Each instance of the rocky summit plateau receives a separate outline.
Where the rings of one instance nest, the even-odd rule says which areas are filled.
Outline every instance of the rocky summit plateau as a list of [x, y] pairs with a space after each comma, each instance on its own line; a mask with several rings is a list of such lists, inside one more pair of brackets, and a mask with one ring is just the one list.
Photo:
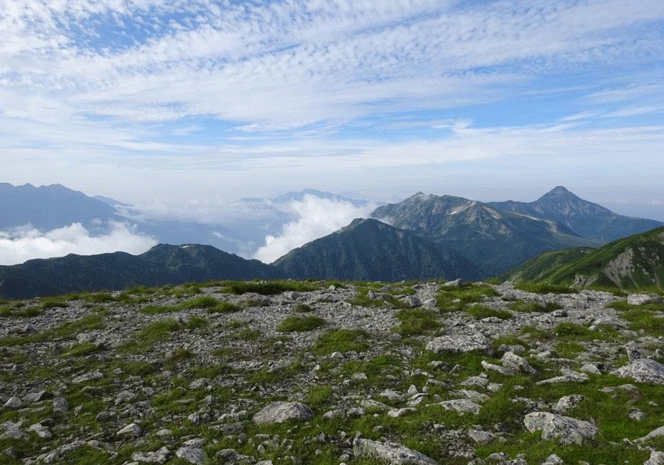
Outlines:
[[9, 301], [0, 304], [0, 463], [7, 464], [300, 464], [447, 464], [480, 465], [627, 464], [652, 465], [664, 463], [664, 303], [660, 294], [581, 290], [544, 284], [473, 283], [458, 281], [363, 283], [320, 281], [225, 281]]

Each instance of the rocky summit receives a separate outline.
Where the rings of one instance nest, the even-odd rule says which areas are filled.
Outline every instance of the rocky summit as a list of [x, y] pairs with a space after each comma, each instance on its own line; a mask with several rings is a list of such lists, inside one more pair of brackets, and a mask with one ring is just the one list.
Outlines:
[[0, 305], [0, 463], [7, 464], [286, 464], [451, 464], [476, 465], [631, 464], [664, 464], [664, 303], [661, 296], [534, 285], [449, 282], [354, 283], [322, 281], [221, 282], [182, 285], [4, 302]]

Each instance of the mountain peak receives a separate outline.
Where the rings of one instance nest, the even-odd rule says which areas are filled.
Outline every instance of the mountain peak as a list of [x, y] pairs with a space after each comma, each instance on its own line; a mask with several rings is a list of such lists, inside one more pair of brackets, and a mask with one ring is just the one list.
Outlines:
[[577, 197], [573, 193], [563, 186], [556, 186], [556, 187], [547, 193], [541, 198], [545, 198], [564, 197], [572, 196]]

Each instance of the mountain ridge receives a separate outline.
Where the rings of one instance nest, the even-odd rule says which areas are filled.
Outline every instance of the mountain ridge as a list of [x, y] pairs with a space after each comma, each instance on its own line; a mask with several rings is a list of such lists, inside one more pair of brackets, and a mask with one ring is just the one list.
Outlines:
[[630, 217], [617, 214], [599, 204], [582, 199], [562, 186], [558, 186], [532, 202], [518, 202], [509, 200], [504, 202], [490, 202], [490, 204], [502, 209], [509, 211], [542, 217], [562, 224], [583, 237], [603, 243], [607, 243], [621, 238], [647, 231], [664, 224], [654, 220]]
[[119, 290], [138, 285], [150, 286], [219, 280], [277, 279], [287, 277], [282, 271], [256, 260], [246, 260], [235, 255], [226, 253], [211, 246], [191, 244], [179, 245], [159, 244], [141, 255], [133, 255], [123, 252], [117, 252], [86, 256], [73, 254], [58, 258], [30, 260], [20, 265], [0, 266], [0, 297], [12, 299], [62, 294], [73, 292], [109, 290]]
[[398, 229], [374, 219], [356, 219], [347, 226], [331, 234], [297, 248], [275, 261], [273, 265], [283, 270], [295, 278], [312, 278], [369, 281], [395, 281], [434, 278], [456, 279], [460, 277], [467, 280], [474, 280], [481, 274], [473, 263], [463, 257], [411, 232]]

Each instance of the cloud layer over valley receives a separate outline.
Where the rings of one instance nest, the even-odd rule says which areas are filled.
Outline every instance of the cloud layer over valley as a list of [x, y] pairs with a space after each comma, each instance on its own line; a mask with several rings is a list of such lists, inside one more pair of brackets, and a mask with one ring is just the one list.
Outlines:
[[353, 219], [367, 217], [375, 208], [374, 203], [363, 206], [356, 206], [347, 201], [321, 198], [311, 195], [306, 195], [303, 200], [296, 200], [289, 203], [288, 209], [297, 215], [297, 219], [285, 225], [281, 233], [278, 237], [266, 235], [266, 245], [260, 248], [253, 257], [265, 263], [270, 263], [294, 249], [311, 241], [329, 234], [349, 224]]
[[61, 257], [71, 253], [82, 255], [91, 255], [119, 251], [123, 251], [133, 254], [139, 254], [148, 250], [158, 243], [154, 239], [137, 233], [127, 224], [118, 222], [113, 222], [108, 225], [110, 229], [106, 234], [95, 236], [79, 223], [47, 232], [42, 232], [29, 226], [15, 228], [10, 231], [0, 231], [0, 265], [10, 265], [22, 263], [30, 259], [41, 258]]

